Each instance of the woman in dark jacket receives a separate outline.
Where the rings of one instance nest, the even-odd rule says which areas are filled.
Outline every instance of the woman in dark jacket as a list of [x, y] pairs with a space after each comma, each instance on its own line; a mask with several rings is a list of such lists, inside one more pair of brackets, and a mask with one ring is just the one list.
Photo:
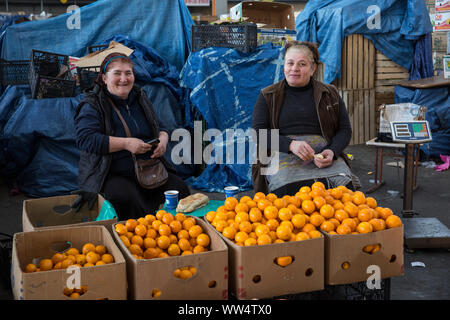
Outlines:
[[[100, 68], [100, 73], [93, 91], [86, 94], [85, 98], [77, 108], [75, 118], [76, 142], [81, 152], [79, 164], [79, 171], [78, 182], [81, 196], [78, 201], [79, 205], [100, 193], [113, 205], [120, 220], [141, 217], [149, 213], [153, 215], [164, 201], [164, 190], [178, 190], [180, 199], [189, 195], [189, 189], [182, 179], [177, 176], [173, 167], [163, 158], [169, 138], [169, 132], [164, 125], [157, 117], [150, 101], [143, 91], [135, 83], [133, 64], [130, 58], [120, 53], [111, 53], [104, 60]], [[136, 178], [132, 154], [138, 159], [158, 158], [162, 161], [168, 172], [168, 181], [163, 185], [154, 189], [148, 189], [141, 187]], [[124, 127], [118, 115], [112, 107], [112, 103], [116, 106], [127, 124], [132, 137], [127, 137]], [[159, 138], [159, 144], [152, 146], [146, 142]]]
[[346, 108], [335, 87], [316, 81], [313, 77], [320, 63], [318, 49], [313, 43], [293, 41], [286, 44], [284, 56], [284, 79], [277, 83], [261, 90], [253, 111], [252, 126], [258, 133], [262, 129], [279, 129], [279, 139], [275, 141], [268, 141], [268, 149], [274, 151], [280, 162], [272, 161], [268, 166], [270, 175], [263, 175], [261, 170], [265, 167], [258, 161], [252, 168], [252, 175], [255, 191], [260, 191], [265, 193], [272, 192], [279, 196], [296, 194], [301, 186], [307, 186], [318, 180], [324, 183], [327, 188], [335, 187], [339, 185], [346, 185], [351, 188], [360, 186], [358, 178], [352, 174], [343, 150], [349, 144], [352, 133], [351, 126]]

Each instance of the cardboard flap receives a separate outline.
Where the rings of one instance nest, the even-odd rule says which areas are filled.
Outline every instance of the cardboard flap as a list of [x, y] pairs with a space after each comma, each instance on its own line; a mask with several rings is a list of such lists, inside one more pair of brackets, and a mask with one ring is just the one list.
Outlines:
[[275, 2], [244, 1], [230, 9], [230, 16], [232, 19], [247, 18], [247, 22], [257, 23], [261, 27], [273, 28], [290, 29], [295, 30], [295, 18], [292, 4], [290, 4]]
[[76, 61], [74, 61], [74, 65], [81, 67], [96, 67], [100, 66], [103, 61], [105, 57], [111, 53], [116, 52], [122, 53], [127, 56], [129, 56], [135, 51], [115, 41], [111, 41], [107, 49], [96, 51], [83, 57]]

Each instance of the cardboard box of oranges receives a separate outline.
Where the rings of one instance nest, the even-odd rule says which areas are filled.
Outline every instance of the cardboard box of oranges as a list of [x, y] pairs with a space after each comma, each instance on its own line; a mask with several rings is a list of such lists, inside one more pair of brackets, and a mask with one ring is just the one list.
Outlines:
[[[78, 227], [57, 228], [18, 233], [14, 234], [12, 256], [12, 291], [16, 300], [50, 300], [79, 299], [94, 300], [98, 299], [123, 300], [127, 298], [127, 287], [125, 259], [110, 234], [104, 226], [84, 226]], [[71, 256], [75, 261], [70, 260]]]
[[273, 194], [264, 194], [259, 192], [252, 198], [245, 196], [238, 200], [232, 197], [226, 199], [223, 206], [206, 214], [205, 219], [210, 223], [209, 227], [213, 229], [223, 237], [229, 247], [230, 259], [230, 289], [238, 299], [269, 298], [281, 295], [290, 294], [320, 290], [324, 288], [324, 247], [325, 239], [321, 232], [307, 222], [306, 218], [300, 208], [301, 200], [288, 196], [279, 199]]
[[50, 229], [56, 227], [76, 226], [85, 225], [102, 225], [106, 227], [109, 232], [113, 223], [117, 222], [116, 218], [107, 220], [95, 221], [101, 210], [105, 199], [100, 194], [92, 209], [88, 211], [88, 206], [86, 203], [78, 213], [70, 207], [77, 197], [77, 195], [66, 195], [64, 196], [59, 196], [43, 198], [31, 199], [25, 200], [23, 204], [22, 223], [24, 232], [38, 230]]
[[179, 213], [175, 215], [160, 210], [154, 215], [149, 214], [144, 217], [118, 222], [112, 226], [114, 238], [124, 255], [127, 262], [127, 270], [129, 289], [129, 298], [134, 299], [182, 300], [209, 299], [219, 300], [228, 298], [228, 254], [227, 247], [220, 236], [208, 229], [204, 221], [196, 217]]

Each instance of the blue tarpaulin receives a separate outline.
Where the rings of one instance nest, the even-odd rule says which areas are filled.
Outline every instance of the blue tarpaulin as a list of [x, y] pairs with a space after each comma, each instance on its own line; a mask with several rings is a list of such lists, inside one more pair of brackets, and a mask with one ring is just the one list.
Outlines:
[[441, 154], [444, 155], [450, 155], [450, 87], [447, 86], [427, 89], [417, 89], [407, 88], [400, 86], [395, 86], [395, 103], [409, 102], [426, 107], [427, 109], [425, 116], [425, 118], [429, 123], [432, 134], [432, 141], [421, 146], [421, 150], [428, 156], [435, 158], [439, 158]]
[[421, 36], [432, 32], [432, 27], [425, 4], [423, 0], [335, 0], [309, 0], [303, 10], [296, 18], [297, 39], [301, 41], [309, 41], [319, 43], [319, 50], [321, 61], [325, 63], [324, 82], [329, 83], [340, 77], [341, 57], [341, 51], [344, 38], [352, 34], [361, 34], [366, 38], [372, 41], [374, 47], [380, 51], [393, 61], [409, 70], [413, 59], [415, 41]]
[[[7, 60], [26, 60], [30, 58], [31, 49], [35, 49], [80, 57], [86, 55], [86, 47], [101, 43], [105, 40], [119, 34], [124, 34], [131, 39], [139, 41], [145, 45], [153, 48], [171, 64], [181, 71], [190, 48], [190, 32], [193, 21], [189, 12], [183, 0], [100, 0], [88, 5], [81, 7], [78, 12], [74, 11], [45, 20], [27, 22], [8, 27], [2, 38], [1, 57]], [[79, 25], [76, 21], [79, 16]]]
[[[215, 129], [221, 134], [214, 140], [212, 156], [223, 159], [224, 164], [216, 163], [209, 164], [199, 177], [188, 180], [193, 188], [211, 192], [223, 192], [224, 186], [235, 185], [240, 187], [241, 191], [252, 188], [251, 173], [251, 152], [254, 142], [246, 134], [240, 134], [227, 138], [227, 129], [240, 129], [244, 132], [251, 127], [251, 123], [253, 108], [261, 89], [281, 80], [283, 76], [283, 48], [267, 43], [246, 54], [234, 49], [214, 47], [191, 53], [181, 73], [181, 85], [189, 89], [191, 103], [201, 114], [206, 121], [208, 129]], [[230, 154], [230, 147], [234, 147], [234, 160], [225, 160]], [[238, 152], [240, 146], [244, 152]]]

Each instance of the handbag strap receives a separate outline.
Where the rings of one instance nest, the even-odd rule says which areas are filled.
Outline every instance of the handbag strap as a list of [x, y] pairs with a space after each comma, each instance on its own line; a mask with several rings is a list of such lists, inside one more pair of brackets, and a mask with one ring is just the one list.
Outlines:
[[[111, 98], [106, 94], [106, 96], [112, 106], [114, 110], [117, 114], [125, 130], [127, 137], [132, 137], [128, 126], [125, 121], [119, 110]], [[136, 162], [136, 158], [134, 153], [130, 153], [132, 154], [133, 161]]]

